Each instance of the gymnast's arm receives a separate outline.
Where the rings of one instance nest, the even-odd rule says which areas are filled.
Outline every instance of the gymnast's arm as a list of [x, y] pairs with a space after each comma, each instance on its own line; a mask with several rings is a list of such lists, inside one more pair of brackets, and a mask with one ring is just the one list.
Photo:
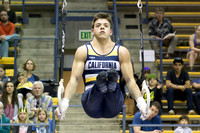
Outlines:
[[65, 98], [66, 98], [70, 100], [74, 94], [77, 88], [78, 84], [79, 81], [82, 75], [84, 68], [85, 61], [87, 56], [87, 49], [85, 45], [81, 46], [76, 50], [74, 61], [72, 66], [72, 70], [71, 74], [70, 79], [65, 89], [65, 96], [64, 94]]
[[124, 78], [126, 82], [126, 84], [132, 97], [136, 100], [137, 99], [140, 97], [142, 97], [139, 87], [137, 85], [133, 76], [133, 68], [131, 63], [129, 51], [127, 50], [128, 49], [122, 46], [120, 46], [119, 51], [119, 58], [121, 67], [121, 71]]

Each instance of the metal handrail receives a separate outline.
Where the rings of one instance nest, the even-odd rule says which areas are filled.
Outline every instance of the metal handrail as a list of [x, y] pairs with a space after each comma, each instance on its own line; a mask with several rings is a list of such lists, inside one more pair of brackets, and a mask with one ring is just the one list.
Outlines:
[[200, 127], [200, 124], [185, 124], [187, 125], [183, 124], [129, 124], [129, 133], [133, 133], [133, 128], [134, 126], [147, 127], [176, 127], [180, 126], [195, 127]]

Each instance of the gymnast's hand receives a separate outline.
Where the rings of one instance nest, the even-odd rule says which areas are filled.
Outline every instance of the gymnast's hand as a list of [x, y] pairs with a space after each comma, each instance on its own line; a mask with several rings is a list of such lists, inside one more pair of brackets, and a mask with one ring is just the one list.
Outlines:
[[65, 114], [67, 109], [69, 105], [69, 100], [67, 98], [63, 98], [61, 104], [60, 103], [59, 107], [56, 108], [55, 113], [58, 117], [58, 119], [63, 120], [65, 119]]
[[141, 118], [142, 120], [146, 120], [151, 114], [151, 111], [150, 110], [146, 111], [147, 104], [146, 103], [143, 97], [140, 97], [136, 99], [138, 109], [139, 109], [141, 114]]

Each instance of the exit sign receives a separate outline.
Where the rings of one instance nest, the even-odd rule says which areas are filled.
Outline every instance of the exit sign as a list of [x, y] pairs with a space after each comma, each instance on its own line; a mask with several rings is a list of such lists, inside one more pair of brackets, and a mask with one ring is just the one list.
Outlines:
[[92, 36], [91, 30], [79, 30], [79, 41], [91, 41], [93, 37]]

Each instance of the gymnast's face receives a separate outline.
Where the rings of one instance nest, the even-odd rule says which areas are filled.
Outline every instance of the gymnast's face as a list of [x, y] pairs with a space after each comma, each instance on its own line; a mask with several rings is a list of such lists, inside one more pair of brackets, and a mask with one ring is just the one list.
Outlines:
[[92, 34], [98, 39], [104, 38], [105, 39], [110, 37], [111, 34], [112, 36], [112, 31], [111, 26], [108, 20], [104, 19], [100, 19], [96, 20], [94, 24], [94, 28], [92, 30]]

